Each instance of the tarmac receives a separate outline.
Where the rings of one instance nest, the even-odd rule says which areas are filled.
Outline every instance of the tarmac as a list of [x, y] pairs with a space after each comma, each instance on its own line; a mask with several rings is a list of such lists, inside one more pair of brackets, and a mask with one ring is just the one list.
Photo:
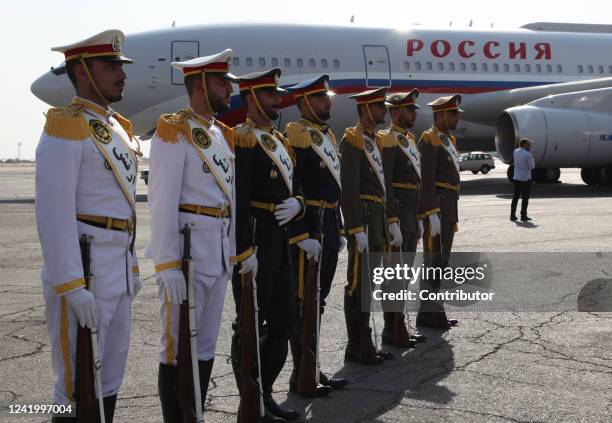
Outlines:
[[[457, 311], [449, 314], [461, 323], [447, 332], [421, 330], [429, 339], [408, 351], [391, 348], [396, 358], [374, 367], [343, 363], [346, 334], [342, 309], [347, 257], [343, 251], [322, 323], [321, 356], [324, 371], [350, 379], [350, 386], [325, 398], [307, 399], [288, 393], [288, 380], [291, 369], [291, 357], [276, 384], [274, 397], [280, 404], [297, 408], [308, 422], [612, 422], [612, 308], [605, 306], [576, 310], [583, 280], [567, 293], [553, 312], [523, 312], [519, 306], [503, 311]], [[542, 263], [538, 252], [606, 254], [612, 251], [612, 189], [601, 187], [589, 187], [581, 183], [579, 169], [562, 169], [561, 184], [534, 184], [529, 212], [534, 221], [525, 224], [508, 221], [512, 188], [505, 175], [505, 166], [499, 165], [487, 175], [462, 173], [459, 232], [455, 236], [456, 251], [525, 253], [525, 260], [516, 262], [517, 269], [534, 268], [550, 281], [556, 278], [552, 263]], [[52, 376], [40, 278], [42, 259], [34, 217], [34, 165], [0, 165], [0, 422], [50, 422], [50, 415], [10, 414], [9, 405], [49, 404], [51, 396]], [[161, 329], [157, 291], [151, 261], [143, 256], [150, 234], [146, 187], [139, 181], [137, 247], [144, 288], [133, 303], [132, 334], [127, 369], [117, 404], [115, 422], [162, 422], [157, 389], [158, 346]], [[207, 422], [235, 422], [239, 398], [229, 361], [231, 325], [235, 313], [232, 295], [228, 288], [205, 416]], [[612, 260], [597, 263], [596, 298], [603, 304], [612, 297]], [[383, 316], [377, 316], [380, 329]]]

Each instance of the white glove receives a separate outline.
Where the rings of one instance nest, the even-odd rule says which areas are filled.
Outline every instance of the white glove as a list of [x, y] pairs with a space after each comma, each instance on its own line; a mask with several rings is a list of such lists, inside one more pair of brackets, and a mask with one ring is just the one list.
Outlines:
[[252, 255], [248, 257], [248, 258], [241, 262], [241, 269], [239, 270], [239, 274], [245, 274], [251, 272], [253, 273], [253, 276], [255, 276], [257, 272], [258, 267], [258, 263], [257, 259], [256, 254], [252, 254]]
[[431, 236], [433, 237], [441, 234], [441, 227], [440, 220], [437, 214], [435, 213], [429, 216], [429, 221], [431, 229]]
[[297, 244], [299, 248], [305, 251], [307, 259], [310, 259], [314, 257], [315, 261], [318, 262], [320, 253], [321, 251], [321, 247], [320, 243], [316, 239], [309, 238], [298, 242]]
[[65, 294], [65, 296], [69, 304], [74, 310], [82, 327], [96, 328], [98, 324], [97, 315], [97, 307], [94, 296], [91, 292], [84, 288], [81, 288]]
[[403, 241], [401, 231], [398, 222], [394, 222], [389, 225], [389, 231], [391, 235], [392, 239], [390, 243], [390, 245], [394, 247], [398, 247], [401, 246]]
[[142, 285], [140, 279], [138, 275], [134, 275], [133, 284], [133, 289], [131, 297], [133, 299], [137, 296], [140, 291], [142, 287]]
[[172, 304], [181, 304], [186, 299], [187, 293], [186, 281], [181, 270], [177, 269], [171, 269], [159, 273], [158, 278], [165, 289], [168, 301]]
[[367, 237], [365, 232], [359, 232], [355, 234], [355, 236], [357, 244], [357, 249], [359, 253], [361, 253], [365, 251], [367, 247], [368, 243]]
[[290, 221], [301, 211], [302, 207], [300, 201], [293, 197], [284, 200], [281, 204], [277, 205], [274, 214], [280, 226], [284, 225]]
[[340, 236], [340, 244], [338, 252], [340, 253], [341, 252], [346, 248], [347, 244], [347, 238], [344, 236]]
[[424, 230], [423, 226], [423, 222], [422, 220], [418, 220], [417, 222], [418, 230], [418, 237], [420, 240], [423, 236]]

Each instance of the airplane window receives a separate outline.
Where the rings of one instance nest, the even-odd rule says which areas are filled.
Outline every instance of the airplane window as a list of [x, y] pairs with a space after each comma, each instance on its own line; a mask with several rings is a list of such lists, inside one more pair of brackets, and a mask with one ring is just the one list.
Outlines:
[[481, 65], [482, 71], [487, 72], [488, 72], [488, 65], [486, 63], [482, 63], [482, 67]]
[[291, 65], [291, 59], [287, 58], [285, 58], [284, 61], [284, 66], [286, 67], [290, 67]]
[[278, 59], [276, 58], [272, 58], [271, 60], [271, 64], [273, 67], [277, 67], [278, 65]]
[[525, 71], [527, 72], [531, 72], [531, 65], [529, 64], [525, 64]]
[[234, 57], [232, 61], [232, 65], [235, 67], [241, 66], [240, 65], [240, 61], [238, 57]]
[[519, 64], [515, 64], [514, 67], [515, 72], [520, 72], [520, 66]]
[[603, 74], [604, 73], [604, 69], [602, 65], [598, 65], [598, 72], [599, 74]]
[[470, 67], [472, 71], [476, 71], [477, 69], [477, 65], [474, 63], [472, 63], [471, 62]]
[[426, 67], [428, 71], [431, 71], [433, 68], [432, 62], [426, 62]]
[[333, 62], [333, 66], [334, 68], [338, 68], [340, 67], [340, 63], [338, 59], [334, 59]]
[[246, 60], [246, 66], [250, 66], [249, 67], [253, 65], [253, 59], [251, 57], [247, 57]]
[[298, 58], [296, 62], [297, 63], [297, 67], [302, 68], [303, 66], [303, 59], [299, 58]]
[[420, 71], [421, 69], [421, 63], [419, 62], [415, 62], [415, 67], [417, 71]]
[[460, 70], [462, 71], [466, 71], [466, 64], [463, 62], [461, 62], [460, 65]]
[[537, 72], [541, 72], [542, 70], [542, 68], [540, 64], [536, 64], [536, 70]]
[[548, 64], [547, 66], [546, 64], [546, 71], [549, 73], [553, 72], [552, 71], [552, 65]]
[[327, 59], [322, 59], [321, 62], [321, 67], [323, 68], [327, 68], [328, 66], [328, 64]]
[[509, 64], [505, 63], [503, 67], [504, 68], [504, 72], [508, 73], [510, 70]]
[[454, 62], [450, 62], [449, 65], [449, 70], [451, 71], [455, 71], [455, 64]]
[[438, 62], [437, 65], [437, 67], [439, 71], [443, 71], [444, 69], [444, 64], [442, 62]]
[[584, 71], [583, 67], [582, 65], [578, 65], [578, 71], [579, 73], [583, 73]]
[[562, 65], [558, 65], [556, 66], [557, 70], [557, 73], [561, 73], [563, 72]]
[[309, 59], [309, 66], [310, 68], [314, 68], [316, 66], [316, 62], [315, 59]]
[[499, 72], [499, 65], [496, 63], [494, 63], [493, 66], [493, 71], [495, 72]]
[[594, 69], [592, 65], [588, 65], [588, 73], [594, 73]]
[[266, 65], [266, 63], [265, 58], [259, 58], [258, 63], [259, 61], [259, 66], [261, 67], [265, 67]]
[[404, 62], [403, 64], [404, 70], [408, 71], [410, 68], [410, 63], [408, 62]]

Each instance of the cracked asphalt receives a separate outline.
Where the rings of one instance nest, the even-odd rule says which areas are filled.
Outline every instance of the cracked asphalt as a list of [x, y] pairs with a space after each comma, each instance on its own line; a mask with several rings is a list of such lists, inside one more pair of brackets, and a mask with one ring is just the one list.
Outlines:
[[[277, 383], [275, 397], [279, 403], [299, 409], [308, 422], [612, 422], [612, 263], [601, 269], [601, 277], [589, 284], [598, 307], [576, 309], [576, 301], [563, 301], [557, 311], [530, 313], [514, 310], [503, 312], [450, 312], [461, 324], [445, 333], [423, 330], [429, 340], [408, 351], [393, 349], [395, 359], [375, 368], [343, 363], [345, 336], [342, 303], [347, 257], [343, 252], [323, 321], [321, 351], [324, 371], [348, 378], [352, 384], [326, 398], [304, 399], [288, 393], [289, 361]], [[52, 376], [39, 274], [42, 261], [34, 219], [33, 193], [33, 166], [0, 166], [0, 422], [50, 422], [50, 415], [10, 415], [8, 406], [19, 404], [47, 404], [51, 396]], [[534, 221], [526, 226], [508, 221], [511, 187], [505, 178], [505, 168], [500, 166], [487, 176], [463, 174], [460, 208], [460, 229], [455, 238], [456, 251], [507, 252], [612, 252], [612, 190], [583, 186], [577, 169], [563, 169], [560, 184], [534, 186], [529, 212]], [[158, 340], [161, 328], [152, 264], [143, 253], [149, 234], [148, 209], [143, 194], [137, 207], [139, 221], [137, 245], [145, 287], [133, 303], [132, 334], [127, 370], [117, 404], [115, 421], [161, 422], [157, 385]], [[235, 422], [239, 399], [229, 361], [231, 323], [234, 317], [233, 298], [228, 290], [205, 417], [207, 422]], [[139, 186], [138, 193], [146, 194], [146, 187]], [[377, 315], [379, 328], [382, 324], [382, 315]]]

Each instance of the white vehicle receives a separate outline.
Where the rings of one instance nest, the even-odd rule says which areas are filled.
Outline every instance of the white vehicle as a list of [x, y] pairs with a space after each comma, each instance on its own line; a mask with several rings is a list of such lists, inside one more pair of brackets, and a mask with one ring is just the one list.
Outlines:
[[476, 151], [476, 152], [467, 153], [460, 156], [460, 171], [470, 171], [474, 174], [480, 172], [483, 174], [487, 174], [490, 170], [495, 168], [494, 161], [493, 157], [489, 153], [481, 152]]
[[[116, 105], [117, 109], [132, 120], [136, 133], [144, 137], [153, 134], [158, 115], [184, 107], [187, 102], [181, 73], [171, 68], [170, 63], [220, 51], [228, 47], [234, 49], [232, 72], [238, 75], [274, 67], [282, 68], [281, 85], [287, 86], [323, 73], [329, 74], [332, 87], [336, 93], [332, 125], [338, 135], [356, 121], [355, 105], [346, 97], [371, 87], [390, 86], [390, 91], [405, 91], [415, 87], [422, 91], [418, 102], [423, 105], [440, 96], [457, 93], [463, 96], [461, 123], [455, 133], [462, 151], [496, 149], [503, 162], [512, 164], [512, 153], [520, 138], [529, 137], [536, 141], [532, 149], [540, 179], [558, 180], [560, 167], [581, 167], [585, 182], [591, 184], [612, 183], [612, 57], [609, 53], [612, 42], [612, 25], [533, 23], [512, 31], [465, 29], [427, 29], [417, 26], [403, 30], [346, 25], [342, 26], [243, 23], [170, 28], [127, 36], [124, 51], [135, 63], [125, 68], [129, 76], [124, 100]], [[73, 91], [66, 76], [49, 71], [33, 83], [32, 90], [37, 97], [53, 105], [63, 105], [69, 102]], [[239, 123], [245, 114], [236, 91], [232, 103], [233, 109], [220, 118], [229, 124]], [[292, 99], [288, 96], [278, 123], [280, 127], [298, 115]], [[419, 111], [415, 133], [430, 127], [432, 118], [427, 107]]]

